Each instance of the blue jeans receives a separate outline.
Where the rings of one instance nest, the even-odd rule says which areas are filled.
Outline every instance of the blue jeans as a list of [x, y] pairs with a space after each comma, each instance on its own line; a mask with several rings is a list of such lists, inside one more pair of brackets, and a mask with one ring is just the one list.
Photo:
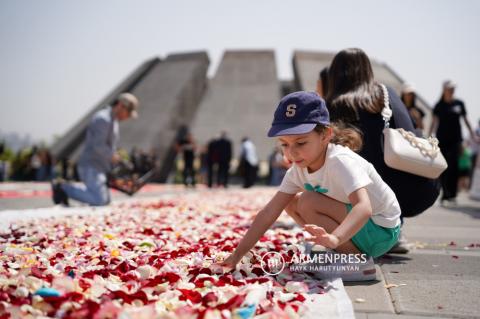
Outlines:
[[84, 185], [63, 184], [62, 188], [69, 197], [78, 201], [86, 203], [93, 206], [101, 206], [109, 204], [110, 200], [110, 193], [107, 184], [107, 178], [106, 173], [99, 171], [94, 168], [86, 166], [79, 166], [78, 168], [79, 176]]

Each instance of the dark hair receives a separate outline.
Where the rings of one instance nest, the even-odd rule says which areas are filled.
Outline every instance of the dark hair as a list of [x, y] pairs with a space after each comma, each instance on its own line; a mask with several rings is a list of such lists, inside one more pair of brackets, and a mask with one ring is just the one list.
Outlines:
[[362, 109], [371, 113], [379, 113], [383, 108], [383, 95], [381, 87], [375, 82], [373, 72], [369, 58], [361, 49], [355, 48], [352, 48], [343, 50], [336, 54], [330, 66], [328, 76], [328, 87], [326, 99], [330, 115], [331, 121], [343, 120], [344, 122], [354, 123], [358, 121], [358, 109]]
[[327, 96], [328, 88], [328, 74], [329, 70], [328, 66], [326, 67], [324, 67], [319, 73], [319, 80], [321, 81], [322, 89], [322, 90], [324, 97]]
[[[333, 130], [333, 137], [331, 141], [332, 143], [344, 146], [349, 148], [353, 151], [356, 152], [360, 151], [363, 145], [363, 135], [360, 130], [353, 126], [348, 125], [343, 122], [338, 122], [334, 124], [331, 123], [328, 127], [331, 127]], [[324, 132], [327, 126], [318, 124], [314, 129], [314, 131], [320, 134]]]

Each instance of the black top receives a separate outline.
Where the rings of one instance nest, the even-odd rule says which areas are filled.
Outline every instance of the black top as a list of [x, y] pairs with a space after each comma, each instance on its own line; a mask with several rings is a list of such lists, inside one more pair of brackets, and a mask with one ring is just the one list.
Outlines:
[[194, 144], [190, 141], [187, 139], [181, 139], [178, 143], [179, 146], [183, 153], [183, 158], [185, 162], [189, 163], [193, 163], [194, 159]]
[[[411, 174], [388, 167], [385, 163], [383, 149], [383, 136], [384, 122], [381, 113], [373, 114], [363, 110], [358, 110], [359, 120], [357, 124], [363, 133], [363, 147], [359, 154], [368, 161], [371, 162], [381, 177], [390, 187], [394, 192], [399, 202], [403, 216], [413, 216], [419, 214], [432, 205], [438, 196], [439, 192], [437, 180], [428, 179], [420, 176]], [[414, 132], [413, 123], [405, 106], [393, 89], [387, 87], [389, 94], [389, 99], [393, 114], [390, 120], [390, 128], [402, 128], [408, 131]]]
[[230, 163], [232, 156], [232, 145], [229, 139], [222, 137], [211, 141], [208, 145], [208, 161], [212, 163]]
[[439, 141], [440, 147], [455, 144], [462, 143], [462, 135], [461, 128], [460, 117], [466, 117], [466, 112], [465, 107], [463, 102], [455, 99], [450, 103], [445, 102], [442, 100], [437, 103], [434, 108], [433, 113], [439, 118], [439, 123], [436, 135]]

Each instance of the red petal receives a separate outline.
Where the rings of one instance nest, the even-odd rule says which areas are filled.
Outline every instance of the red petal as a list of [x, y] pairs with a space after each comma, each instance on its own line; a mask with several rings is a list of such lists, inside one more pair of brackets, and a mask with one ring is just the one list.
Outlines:
[[217, 306], [217, 309], [222, 310], [226, 310], [224, 309], [230, 310], [236, 308], [237, 308], [242, 304], [245, 299], [245, 295], [237, 295], [233, 297], [225, 303]]
[[200, 293], [196, 291], [192, 290], [184, 289], [177, 289], [182, 292], [182, 296], [180, 296], [179, 300], [189, 300], [194, 303], [198, 303], [202, 302], [202, 297]]
[[218, 300], [218, 298], [214, 292], [208, 292], [202, 299], [202, 303], [205, 307], [209, 307], [210, 305], [208, 304], [212, 303], [216, 303]]

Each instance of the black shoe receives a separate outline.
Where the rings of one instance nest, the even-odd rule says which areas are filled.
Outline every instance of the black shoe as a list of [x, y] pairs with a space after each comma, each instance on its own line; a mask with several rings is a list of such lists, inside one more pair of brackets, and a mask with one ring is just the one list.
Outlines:
[[67, 195], [61, 187], [62, 183], [56, 183], [52, 183], [52, 198], [54, 203], [57, 204], [62, 204], [65, 206], [69, 206], [68, 196]]
[[61, 203], [61, 195], [59, 191], [59, 184], [57, 183], [52, 182], [51, 185], [52, 197], [53, 203], [57, 205]]

